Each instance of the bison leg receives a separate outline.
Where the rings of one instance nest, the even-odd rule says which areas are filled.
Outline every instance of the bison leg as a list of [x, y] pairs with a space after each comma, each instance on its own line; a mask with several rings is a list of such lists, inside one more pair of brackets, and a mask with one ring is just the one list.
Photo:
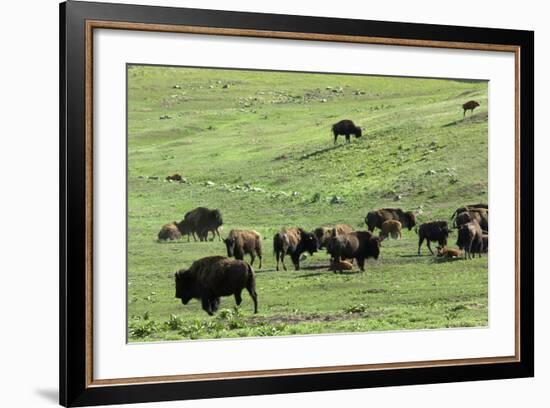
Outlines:
[[255, 260], [255, 255], [256, 254], [252, 253], [249, 255], [251, 256], [251, 260], [250, 264], [252, 267]]
[[350, 143], [350, 135], [348, 134], [345, 135], [346, 141], [346, 143]]
[[257, 294], [255, 288], [255, 284], [252, 280], [251, 282], [249, 282], [246, 288], [251, 297], [253, 301], [254, 307], [254, 313], [256, 314], [258, 311], [258, 307]]
[[238, 291], [234, 293], [234, 295], [236, 303], [237, 306], [241, 306], [239, 305], [243, 302], [242, 301], [241, 291]]
[[202, 297], [201, 300], [202, 307], [204, 311], [205, 311], [211, 316], [213, 315], [212, 306], [210, 300], [206, 297]]
[[286, 266], [284, 262], [285, 252], [282, 252], [280, 258], [281, 258], [281, 262], [283, 267], [284, 272], [285, 271], [287, 270]]
[[219, 308], [220, 303], [220, 299], [218, 296], [217, 298], [213, 298], [211, 301], [211, 308], [213, 312], [216, 312]]
[[365, 268], [364, 267], [365, 259], [361, 257], [360, 258], [356, 258], [357, 263], [361, 271], [364, 272]]
[[423, 237], [419, 237], [418, 252], [419, 257], [421, 253], [421, 251], [420, 253], [422, 242], [423, 244], [424, 239]]
[[263, 268], [262, 267], [262, 258], [261, 254], [258, 254], [259, 262], [259, 269]]
[[334, 143], [336, 146], [337, 142], [338, 134], [334, 133]]
[[430, 240], [428, 239], [425, 241], [427, 242], [427, 246], [431, 254], [434, 255], [434, 253], [432, 249], [431, 250]]

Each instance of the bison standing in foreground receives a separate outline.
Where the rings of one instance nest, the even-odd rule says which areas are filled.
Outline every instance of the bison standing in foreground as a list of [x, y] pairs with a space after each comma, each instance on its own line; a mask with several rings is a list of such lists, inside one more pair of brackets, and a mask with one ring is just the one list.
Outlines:
[[337, 142], [338, 135], [344, 135], [348, 144], [350, 141], [350, 135], [354, 135], [357, 139], [358, 138], [362, 137], [362, 132], [361, 128], [357, 126], [350, 120], [345, 119], [333, 124], [332, 128], [332, 132], [334, 136], [334, 144], [338, 143]]
[[333, 228], [332, 236], [327, 245], [327, 251], [332, 257], [335, 263], [340, 263], [342, 259], [356, 259], [358, 265], [361, 271], [364, 271], [364, 264], [366, 259], [371, 258], [378, 259], [380, 252], [380, 245], [381, 239], [374, 236], [370, 231], [356, 231], [346, 234], [340, 234]]
[[195, 261], [189, 269], [175, 272], [176, 298], [181, 299], [182, 303], [186, 304], [193, 298], [201, 300], [202, 307], [210, 316], [218, 310], [221, 296], [227, 296], [234, 295], [236, 304], [240, 305], [242, 301], [241, 292], [245, 288], [252, 298], [254, 305], [254, 313], [257, 313], [257, 298], [254, 272], [251, 266], [243, 261], [230, 259], [222, 256], [210, 256]]
[[401, 208], [382, 208], [375, 211], [372, 211], [367, 214], [365, 218], [365, 223], [367, 224], [369, 232], [373, 232], [375, 228], [381, 229], [384, 222], [390, 220], [395, 220], [400, 222], [402, 226], [411, 230], [416, 224], [416, 218], [415, 214], [411, 211], [404, 212]]
[[326, 246], [332, 234], [332, 229], [336, 227], [338, 234], [346, 234], [354, 231], [353, 227], [347, 224], [337, 224], [333, 227], [322, 227], [316, 228], [313, 232], [317, 240], [318, 244], [318, 249], [326, 248]]
[[418, 229], [419, 242], [418, 247], [418, 255], [420, 255], [421, 246], [424, 240], [426, 240], [428, 249], [433, 256], [434, 254], [431, 248], [430, 242], [438, 242], [439, 246], [444, 247], [447, 245], [448, 236], [450, 232], [447, 221], [431, 221], [421, 224]]
[[178, 224], [175, 220], [174, 222], [167, 224], [164, 225], [161, 229], [158, 234], [158, 241], [172, 240], [176, 240], [181, 238], [182, 234], [178, 227]]
[[463, 249], [465, 258], [470, 259], [472, 258], [472, 253], [479, 253], [480, 258], [483, 251], [483, 236], [481, 227], [478, 222], [475, 220], [461, 226], [458, 232], [457, 246], [461, 249]]
[[219, 229], [223, 222], [220, 211], [217, 208], [212, 210], [204, 207], [198, 207], [186, 213], [183, 220], [179, 223], [180, 230], [185, 230], [188, 236], [188, 241], [191, 233], [196, 241], [195, 234], [196, 232], [200, 241], [206, 241], [208, 238], [208, 233], [212, 231], [212, 241], [217, 233], [219, 239], [221, 240]]
[[472, 100], [467, 102], [462, 105], [464, 111], [463, 116], [464, 118], [467, 111], [470, 110], [473, 115], [473, 110], [481, 105], [476, 101]]
[[317, 252], [318, 244], [314, 234], [306, 231], [301, 228], [286, 228], [275, 234], [273, 239], [274, 251], [276, 258], [276, 270], [279, 271], [279, 259], [281, 262], [284, 270], [287, 270], [284, 260], [285, 255], [290, 255], [296, 271], [300, 269], [299, 260], [300, 262], [300, 257], [304, 252], [308, 252], [312, 255]]
[[262, 268], [262, 248], [261, 237], [259, 233], [253, 230], [242, 230], [232, 229], [229, 233], [227, 238], [223, 240], [227, 249], [227, 257], [234, 257], [239, 260], [243, 260], [244, 254], [248, 254], [251, 256], [251, 260], [250, 264], [253, 265], [257, 255], [259, 259], [259, 268]]

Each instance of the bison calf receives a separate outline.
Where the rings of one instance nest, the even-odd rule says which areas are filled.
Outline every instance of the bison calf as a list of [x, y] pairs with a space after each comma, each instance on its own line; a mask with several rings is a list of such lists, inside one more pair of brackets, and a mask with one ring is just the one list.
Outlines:
[[402, 226], [410, 230], [416, 225], [416, 218], [415, 214], [411, 211], [406, 212], [399, 208], [382, 208], [377, 210], [369, 212], [365, 218], [365, 224], [367, 224], [369, 232], [373, 232], [375, 228], [381, 229], [384, 222], [390, 220], [395, 220], [400, 222]]
[[242, 230], [232, 229], [229, 233], [227, 238], [224, 241], [227, 251], [227, 257], [234, 257], [239, 260], [243, 260], [244, 254], [248, 254], [251, 256], [251, 260], [250, 264], [253, 265], [257, 255], [259, 259], [259, 268], [262, 268], [262, 248], [261, 237], [259, 233], [253, 230]]
[[177, 240], [181, 238], [182, 234], [178, 227], [178, 224], [175, 220], [174, 222], [167, 224], [164, 225], [161, 229], [158, 234], [158, 240], [160, 241], [173, 240]]
[[329, 268], [330, 271], [339, 272], [343, 270], [351, 270], [353, 269], [353, 265], [351, 262], [343, 260], [338, 261], [332, 260], [331, 260]]
[[421, 246], [425, 239], [426, 240], [427, 246], [431, 254], [434, 255], [434, 253], [431, 248], [430, 242], [438, 242], [439, 246], [444, 247], [447, 245], [447, 241], [450, 232], [447, 221], [431, 221], [421, 224], [418, 229], [419, 242], [418, 247], [418, 255], [420, 255]]
[[210, 315], [217, 311], [220, 303], [220, 297], [234, 295], [236, 304], [240, 305], [242, 301], [241, 292], [245, 288], [252, 298], [254, 305], [254, 313], [257, 313], [257, 297], [255, 285], [255, 276], [252, 267], [244, 261], [235, 260], [220, 256], [210, 256], [195, 261], [188, 270], [179, 270], [175, 275], [176, 297], [180, 299], [185, 306], [193, 298], [201, 300], [202, 308]]
[[440, 257], [444, 257], [452, 259], [461, 257], [463, 255], [463, 251], [459, 249], [454, 248], [442, 247], [438, 246], [437, 249], [437, 255]]
[[381, 226], [380, 238], [384, 239], [390, 236], [395, 239], [401, 238], [402, 236], [401, 229], [402, 231], [402, 225], [399, 221], [395, 220], [386, 220]]

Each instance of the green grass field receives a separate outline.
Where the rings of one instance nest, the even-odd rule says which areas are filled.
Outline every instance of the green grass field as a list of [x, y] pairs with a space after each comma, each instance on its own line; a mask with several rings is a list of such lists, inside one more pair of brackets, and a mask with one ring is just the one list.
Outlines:
[[[487, 200], [488, 127], [487, 120], [487, 82], [362, 76], [131, 66], [128, 70], [128, 341], [148, 341], [411, 329], [484, 326], [488, 323], [487, 257], [446, 262], [430, 255], [424, 246], [422, 256], [417, 256], [417, 236], [414, 231], [404, 231], [403, 239], [383, 241], [380, 259], [367, 261], [366, 271], [336, 274], [327, 270], [329, 256], [324, 251], [307, 258], [301, 271], [294, 271], [288, 258], [289, 271], [276, 272], [272, 246], [272, 235], [283, 227], [300, 226], [309, 230], [322, 225], [347, 223], [358, 229], [366, 229], [363, 220], [369, 210], [388, 206], [417, 211], [419, 222], [448, 218], [458, 206]], [[156, 236], [162, 224], [183, 218], [184, 213], [200, 205], [222, 210], [225, 236], [231, 228], [256, 229], [264, 238], [264, 269], [256, 269], [259, 314], [252, 314], [252, 302], [245, 291], [241, 307], [235, 310], [233, 297], [222, 298], [221, 312], [210, 318], [195, 300], [184, 306], [175, 297], [174, 273], [201, 257], [226, 253], [223, 241], [157, 243]], [[330, 127], [340, 119], [350, 119], [363, 128], [363, 137], [345, 145], [343, 136], [334, 147]], [[462, 103], [475, 98], [482, 105], [463, 120]], [[187, 180], [183, 183], [164, 181], [165, 177], [178, 172]], [[449, 238], [453, 247], [457, 233]]]

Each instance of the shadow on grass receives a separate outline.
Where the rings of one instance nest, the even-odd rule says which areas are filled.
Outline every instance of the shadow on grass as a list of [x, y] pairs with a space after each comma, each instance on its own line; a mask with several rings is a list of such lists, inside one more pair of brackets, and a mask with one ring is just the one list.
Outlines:
[[328, 147], [316, 150], [310, 153], [305, 154], [300, 157], [300, 160], [305, 160], [331, 151], [337, 149], [341, 148], [347, 145], [348, 144], [336, 144], [338, 145], [333, 145]]
[[468, 116], [462, 118], [464, 119], [455, 120], [457, 121], [450, 122], [442, 126], [443, 127], [447, 127], [454, 126], [471, 123], [477, 123], [484, 122], [488, 120], [488, 114], [486, 113], [477, 113], [479, 114], [475, 114]]

